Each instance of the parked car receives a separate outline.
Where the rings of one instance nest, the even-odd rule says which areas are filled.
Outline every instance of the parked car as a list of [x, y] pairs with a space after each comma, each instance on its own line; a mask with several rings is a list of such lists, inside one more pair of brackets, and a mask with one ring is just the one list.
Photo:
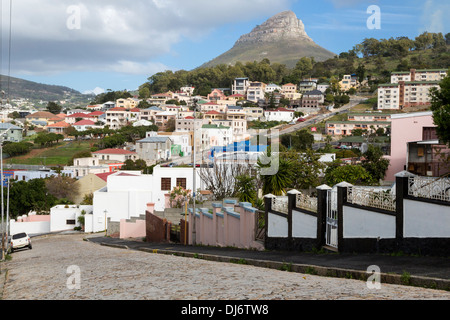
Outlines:
[[14, 250], [22, 248], [27, 247], [32, 250], [32, 246], [30, 237], [24, 232], [20, 232], [22, 233], [19, 233], [12, 235], [11, 240], [11, 252], [14, 252]]

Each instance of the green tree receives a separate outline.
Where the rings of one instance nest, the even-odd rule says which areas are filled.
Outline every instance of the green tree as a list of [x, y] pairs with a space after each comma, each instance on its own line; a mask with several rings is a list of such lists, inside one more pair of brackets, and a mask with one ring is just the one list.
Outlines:
[[256, 201], [257, 197], [257, 192], [254, 178], [248, 175], [241, 175], [236, 177], [236, 186], [235, 188], [237, 197], [238, 197], [240, 202], [248, 202], [254, 205]]
[[448, 75], [439, 83], [439, 88], [433, 88], [430, 90], [431, 102], [431, 110], [433, 113], [433, 119], [436, 126], [436, 132], [440, 140], [444, 143], [450, 145], [450, 74], [448, 71]]
[[328, 185], [333, 186], [341, 182], [347, 182], [353, 184], [360, 184], [366, 181], [371, 179], [370, 175], [362, 166], [358, 165], [341, 165], [340, 160], [336, 160], [332, 165], [329, 165], [325, 172], [325, 180]]
[[364, 65], [362, 64], [360, 64], [356, 70], [356, 74], [358, 78], [359, 83], [362, 83], [364, 81], [366, 73], [366, 69]]
[[[35, 211], [39, 213], [48, 212], [52, 206], [53, 207], [56, 202], [56, 198], [52, 195], [48, 193], [44, 179], [34, 179], [27, 181], [15, 181], [13, 180], [10, 186], [10, 196], [9, 198], [10, 214], [11, 219], [14, 219], [23, 214], [27, 214], [31, 211]], [[5, 196], [5, 206], [7, 200]]]
[[317, 186], [320, 184], [321, 180], [320, 176], [325, 166], [322, 162], [319, 161], [321, 156], [317, 153], [310, 149], [300, 153], [293, 150], [291, 150], [282, 154], [282, 157], [290, 161], [291, 165], [292, 175], [291, 179], [292, 181], [291, 187], [298, 190], [312, 188]]
[[369, 144], [368, 149], [364, 154], [364, 158], [362, 161], [362, 167], [367, 171], [370, 176], [373, 183], [379, 183], [379, 181], [384, 179], [387, 170], [389, 166], [390, 161], [383, 157], [383, 153], [381, 149], [377, 146]]
[[277, 155], [272, 155], [269, 147], [266, 152], [263, 156], [259, 158], [257, 164], [260, 169], [270, 167], [276, 169], [270, 174], [260, 174], [260, 178], [263, 184], [263, 191], [265, 195], [270, 193], [279, 196], [285, 193], [292, 184], [292, 161], [284, 157]]
[[5, 142], [3, 148], [3, 154], [7, 154], [11, 157], [22, 155], [28, 153], [31, 149], [33, 145], [32, 143], [22, 141], [17, 143]]
[[54, 102], [50, 101], [47, 105], [47, 110], [52, 113], [55, 114], [59, 114], [61, 112], [62, 108], [63, 107]]

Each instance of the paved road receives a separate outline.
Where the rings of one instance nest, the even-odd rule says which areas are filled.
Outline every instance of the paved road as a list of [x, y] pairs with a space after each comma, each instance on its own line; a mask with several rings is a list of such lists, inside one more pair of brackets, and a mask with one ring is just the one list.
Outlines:
[[352, 97], [349, 103], [337, 109], [334, 109], [332, 112], [324, 114], [319, 114], [308, 120], [291, 126], [285, 129], [280, 130], [280, 135], [291, 133], [302, 129], [312, 124], [318, 123], [339, 113], [345, 112], [359, 104], [363, 101], [367, 99], [362, 97]]
[[14, 253], [12, 260], [5, 262], [3, 266], [8, 269], [7, 277], [2, 296], [4, 300], [30, 299], [47, 300], [142, 300], [146, 299], [155, 300], [194, 300], [198, 299], [209, 300], [277, 299], [286, 300], [308, 299], [313, 300], [365, 299], [398, 300], [411, 299], [424, 300], [441, 299], [450, 300], [450, 292], [398, 285], [382, 284], [380, 289], [369, 289], [364, 281], [316, 276], [263, 268], [247, 265], [209, 261], [205, 260], [114, 248], [83, 240], [84, 235], [55, 235], [34, 239], [32, 250], [23, 250]]

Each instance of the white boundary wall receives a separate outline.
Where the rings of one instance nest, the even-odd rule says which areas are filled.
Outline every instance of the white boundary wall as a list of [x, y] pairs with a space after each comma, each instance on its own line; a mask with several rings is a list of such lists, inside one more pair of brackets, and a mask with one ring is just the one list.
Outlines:
[[391, 239], [396, 237], [396, 217], [393, 215], [384, 214], [372, 211], [346, 206], [343, 207], [343, 238], [370, 238]]
[[317, 217], [294, 210], [293, 209], [292, 218], [292, 237], [303, 238], [317, 238]]
[[404, 238], [450, 238], [450, 207], [442, 205], [419, 201], [404, 199]]
[[267, 228], [268, 228], [267, 232], [269, 237], [287, 238], [288, 236], [288, 224], [287, 215], [286, 217], [282, 217], [278, 215], [269, 212], [268, 217], [268, 224]]

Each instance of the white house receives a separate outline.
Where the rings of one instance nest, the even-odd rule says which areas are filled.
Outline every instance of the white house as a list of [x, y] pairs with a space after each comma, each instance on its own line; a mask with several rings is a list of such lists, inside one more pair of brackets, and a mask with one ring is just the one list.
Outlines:
[[78, 131], [85, 131], [90, 129], [94, 127], [95, 125], [95, 123], [93, 121], [89, 120], [81, 120], [71, 125]]
[[138, 159], [138, 155], [136, 152], [130, 151], [124, 149], [120, 149], [108, 148], [110, 149], [105, 149], [97, 151], [92, 153], [93, 156], [97, 158], [101, 161], [109, 161], [124, 162], [129, 159], [134, 161]]
[[59, 231], [72, 230], [76, 227], [81, 225], [78, 221], [78, 217], [85, 213], [85, 228], [86, 226], [86, 221], [89, 224], [92, 217], [93, 205], [58, 205], [50, 208], [50, 232], [55, 232]]
[[268, 110], [264, 112], [264, 114], [266, 121], [281, 121], [290, 122], [294, 120], [294, 110], [289, 110], [285, 108], [279, 108], [275, 110]]
[[[93, 211], [92, 223], [93, 227], [92, 231], [96, 232], [105, 230], [105, 223], [109, 217], [112, 221], [118, 222], [122, 219], [127, 219], [145, 214], [148, 203], [155, 203], [155, 211], [162, 211], [165, 207], [165, 195], [169, 193], [175, 186], [179, 185], [191, 190], [193, 189], [193, 167], [161, 167], [157, 164], [154, 168], [152, 175], [143, 174], [139, 171], [133, 172], [122, 172], [108, 177], [107, 183], [106, 187], [94, 192]], [[196, 189], [203, 189], [202, 184], [199, 174], [199, 170], [196, 170]]]
[[281, 92], [282, 89], [281, 86], [271, 83], [272, 84], [268, 84], [265, 88], [265, 93], [271, 93], [276, 91]]

